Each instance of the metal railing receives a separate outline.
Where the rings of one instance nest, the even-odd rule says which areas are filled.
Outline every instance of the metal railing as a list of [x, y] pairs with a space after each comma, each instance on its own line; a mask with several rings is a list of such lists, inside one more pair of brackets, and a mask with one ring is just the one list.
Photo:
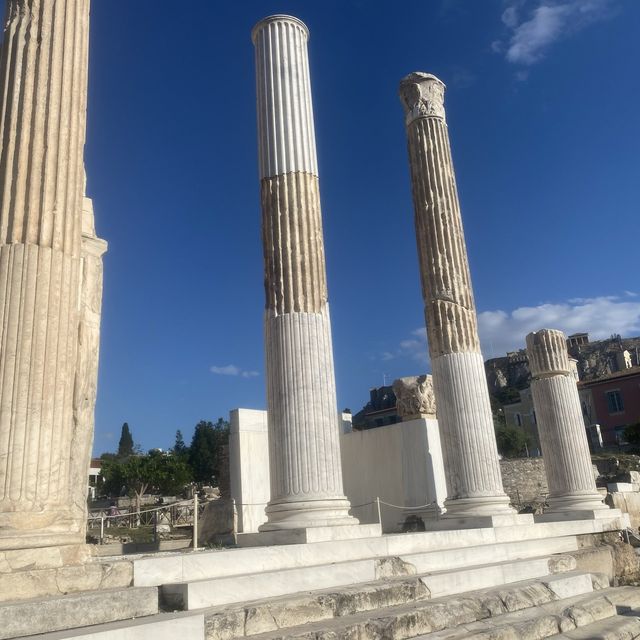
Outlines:
[[193, 547], [197, 548], [198, 521], [204, 511], [205, 503], [199, 503], [197, 493], [193, 499], [179, 501], [169, 504], [141, 510], [130, 510], [125, 513], [109, 514], [107, 509], [90, 513], [87, 520], [88, 530], [99, 529], [99, 543], [104, 544], [105, 530], [113, 528], [135, 529], [152, 526], [154, 530], [154, 538], [157, 542], [157, 526], [166, 524], [174, 528], [193, 527]]

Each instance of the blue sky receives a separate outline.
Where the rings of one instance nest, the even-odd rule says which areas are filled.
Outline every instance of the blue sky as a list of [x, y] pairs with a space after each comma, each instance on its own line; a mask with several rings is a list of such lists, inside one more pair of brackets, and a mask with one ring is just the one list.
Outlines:
[[640, 73], [640, 3], [633, 0], [437, 0], [404, 4], [350, 0], [221, 3], [203, 0], [180, 4], [167, 0], [93, 0], [92, 9], [88, 135], [86, 153], [89, 194], [94, 200], [98, 233], [107, 240], [95, 452], [115, 450], [122, 422], [127, 421], [142, 448], [171, 446], [177, 428], [189, 439], [199, 419], [217, 419], [236, 407], [264, 408], [263, 307], [253, 51], [249, 33], [256, 21], [271, 13], [290, 13], [304, 20], [311, 30], [310, 54], [339, 406], [357, 410], [368, 400], [368, 389], [398, 377], [428, 371], [403, 118], [397, 91], [399, 80], [412, 70], [435, 73], [447, 84], [446, 105], [485, 358], [523, 346], [525, 333], [545, 326], [600, 336], [640, 334], [638, 247], [640, 224]]

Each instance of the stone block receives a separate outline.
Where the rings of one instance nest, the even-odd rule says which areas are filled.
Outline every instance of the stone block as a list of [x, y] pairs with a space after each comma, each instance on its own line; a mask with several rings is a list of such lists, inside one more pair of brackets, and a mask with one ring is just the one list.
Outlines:
[[381, 536], [382, 532], [380, 524], [365, 524], [361, 525], [347, 525], [303, 528], [299, 529], [286, 529], [256, 533], [237, 534], [237, 546], [242, 547], [271, 546], [276, 545], [304, 544], [333, 541], [360, 539]]
[[134, 620], [98, 625], [90, 629], [83, 628], [70, 631], [48, 633], [37, 637], [42, 640], [150, 640], [174, 640], [178, 638], [200, 640], [205, 638], [204, 616], [200, 614], [164, 614], [146, 619]]
[[610, 493], [621, 492], [633, 492], [634, 490], [633, 484], [629, 483], [619, 482], [614, 483], [608, 483], [607, 488]]
[[6, 603], [0, 605], [0, 640], [101, 624], [121, 620], [153, 615], [158, 612], [158, 589], [153, 587], [92, 592], [20, 602]]

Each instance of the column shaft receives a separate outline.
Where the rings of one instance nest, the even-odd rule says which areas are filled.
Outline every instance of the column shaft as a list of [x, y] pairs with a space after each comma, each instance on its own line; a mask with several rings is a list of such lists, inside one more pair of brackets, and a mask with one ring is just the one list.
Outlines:
[[538, 429], [545, 465], [549, 493], [547, 513], [555, 513], [569, 511], [587, 511], [607, 509], [596, 487], [576, 382], [570, 371], [570, 367], [564, 333], [553, 330], [544, 330], [527, 335], [527, 350], [532, 376], [531, 388]]
[[81, 224], [84, 182], [83, 156], [86, 122], [89, 10], [89, 0], [9, 0], [0, 64], [0, 478], [0, 550], [83, 542], [86, 503], [73, 498], [71, 459], [76, 448], [73, 399], [77, 354], [80, 278]]
[[343, 493], [339, 443], [339, 428], [327, 290], [312, 103], [307, 52], [308, 30], [298, 19], [287, 16], [273, 16], [258, 23], [252, 32], [256, 55], [259, 152], [266, 297], [265, 326], [271, 498], [267, 509], [268, 521], [260, 530], [272, 530], [358, 523], [347, 514], [350, 506]]
[[447, 477], [448, 496], [446, 517], [458, 517], [512, 514], [508, 499], [503, 490], [490, 403], [477, 329], [477, 320], [444, 108], [444, 84], [431, 74], [413, 73], [401, 82], [400, 93], [405, 109], [419, 261], [430, 354]]

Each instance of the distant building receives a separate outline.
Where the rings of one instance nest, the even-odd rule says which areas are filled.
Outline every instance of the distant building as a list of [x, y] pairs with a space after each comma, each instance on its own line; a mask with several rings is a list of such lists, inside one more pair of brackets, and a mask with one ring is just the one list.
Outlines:
[[92, 499], [96, 499], [96, 490], [98, 486], [100, 473], [102, 464], [102, 460], [98, 458], [92, 458], [88, 474], [88, 496]]
[[401, 421], [396, 410], [396, 399], [392, 386], [384, 386], [370, 389], [370, 400], [363, 408], [353, 416], [352, 424], [354, 430], [362, 430], [394, 424]]
[[605, 446], [624, 444], [624, 430], [626, 426], [640, 421], [640, 366], [632, 366], [620, 371], [615, 372], [596, 380], [579, 382], [578, 386], [581, 398], [583, 413], [590, 424], [600, 424], [603, 441]]

